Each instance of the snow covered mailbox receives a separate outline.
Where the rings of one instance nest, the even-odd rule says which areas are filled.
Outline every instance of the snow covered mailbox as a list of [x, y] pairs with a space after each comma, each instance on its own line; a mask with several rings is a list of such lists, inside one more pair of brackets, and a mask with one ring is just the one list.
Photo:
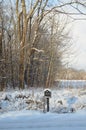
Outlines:
[[49, 89], [45, 89], [44, 91], [44, 95], [46, 98], [50, 98], [51, 96], [51, 90]]
[[49, 112], [49, 98], [51, 98], [51, 90], [49, 89], [45, 89], [44, 92], [44, 96], [47, 100], [47, 112]]

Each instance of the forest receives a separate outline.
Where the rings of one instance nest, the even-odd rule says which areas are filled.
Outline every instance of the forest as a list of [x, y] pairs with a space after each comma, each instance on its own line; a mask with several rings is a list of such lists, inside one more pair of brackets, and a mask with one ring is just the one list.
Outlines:
[[[72, 45], [70, 34], [70, 29], [69, 24], [77, 19], [85, 19], [86, 12], [85, 7], [86, 9], [86, 1], [84, 0], [80, 1], [76, 0], [66, 1], [68, 2], [57, 0], [58, 1], [54, 0], [55, 1], [49, 0], [12, 0], [0, 0], [0, 90], [10, 87], [14, 89], [16, 88], [23, 89], [26, 87], [24, 86], [31, 87], [38, 87], [45, 86], [46, 88], [49, 87], [53, 86], [53, 83], [57, 76], [60, 76], [56, 78], [63, 78], [64, 72], [66, 72], [65, 65], [67, 64], [67, 60], [63, 63], [64, 58], [68, 55], [68, 51], [69, 51]], [[66, 7], [71, 8], [69, 12]], [[77, 78], [75, 77], [76, 80], [78, 77], [77, 75]], [[77, 16], [75, 19], [75, 15]]]

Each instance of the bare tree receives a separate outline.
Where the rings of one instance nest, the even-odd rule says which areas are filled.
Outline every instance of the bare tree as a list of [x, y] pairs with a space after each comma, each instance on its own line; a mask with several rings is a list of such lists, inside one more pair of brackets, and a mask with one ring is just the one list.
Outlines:
[[[52, 2], [51, 0], [32, 0], [27, 2], [26, 0], [16, 0], [16, 8], [11, 1], [12, 0], [9, 0], [10, 4], [9, 4], [4, 0], [0, 2], [0, 56], [0, 62], [2, 63], [2, 67], [0, 64], [0, 68], [4, 67], [4, 71], [3, 75], [0, 76], [2, 77], [6, 77], [6, 81], [5, 84], [14, 88], [19, 85], [19, 88], [24, 88], [24, 83], [28, 84], [28, 86], [40, 86], [42, 85], [48, 87], [52, 85], [55, 78], [56, 73], [58, 72], [62, 65], [62, 58], [66, 51], [70, 46], [69, 42], [70, 40], [68, 31], [66, 31], [66, 28], [69, 21], [67, 22], [68, 18], [73, 20], [78, 19], [85, 19], [86, 11], [86, 1], [84, 0], [80, 1], [82, 0], [75, 1], [77, 0], [60, 1], [62, 0]], [[60, 18], [60, 17], [64, 18], [64, 14], [66, 17], [66, 22], [65, 19], [61, 19]], [[5, 8], [3, 7], [5, 7], [9, 8], [7, 13]], [[2, 2], [3, 4], [5, 6], [2, 6]], [[1, 13], [1, 11], [3, 12], [5, 13]]]

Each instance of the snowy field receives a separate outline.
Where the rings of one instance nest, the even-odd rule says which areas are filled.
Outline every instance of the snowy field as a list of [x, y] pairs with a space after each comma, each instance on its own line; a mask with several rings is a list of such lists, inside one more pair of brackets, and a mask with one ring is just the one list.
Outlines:
[[75, 113], [58, 114], [54, 113], [47, 113], [45, 114], [40, 112], [30, 111], [19, 111], [14, 112], [9, 112], [6, 114], [1, 115], [0, 118], [0, 130], [86, 130], [86, 111], [79, 111]]
[[65, 86], [65, 88], [69, 86], [70, 87], [74, 88], [78, 87], [76, 88], [86, 87], [86, 80], [59, 80], [55, 81], [56, 86], [63, 87], [64, 88]]
[[86, 130], [86, 89], [85, 87], [83, 88], [66, 88], [61, 89], [53, 88], [51, 89], [52, 95], [50, 99], [50, 111], [48, 114], [46, 111], [46, 99], [45, 102], [45, 112], [44, 109], [44, 89], [35, 89], [21, 90], [9, 91], [0, 92], [0, 130]]
[[[18, 90], [14, 91], [0, 92], [0, 112], [1, 114], [4, 113], [11, 111], [15, 111], [18, 110], [16, 111], [25, 110], [35, 110], [43, 112], [44, 110], [44, 92], [43, 88], [41, 89], [37, 88], [39, 89], [31, 89], [20, 91]], [[77, 88], [79, 89], [75, 88], [69, 89], [70, 88], [62, 89], [53, 88], [51, 89], [52, 95], [50, 99], [50, 112], [55, 113], [53, 112], [58, 113], [69, 113], [73, 110], [74, 111], [83, 110], [81, 109], [86, 110], [86, 88]], [[45, 109], [46, 107], [46, 99], [45, 101]]]

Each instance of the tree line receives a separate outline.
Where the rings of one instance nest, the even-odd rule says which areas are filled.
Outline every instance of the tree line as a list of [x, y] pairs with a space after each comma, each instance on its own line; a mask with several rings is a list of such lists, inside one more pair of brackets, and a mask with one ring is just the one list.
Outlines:
[[[52, 0], [28, 0], [30, 1], [23, 0], [19, 0], [13, 1], [9, 0], [5, 1], [4, 0], [0, 1], [0, 89], [2, 90], [7, 87], [12, 87], [14, 90], [17, 86], [20, 90], [25, 88], [25, 86], [30, 87], [37, 87], [41, 86], [50, 87], [52, 86], [55, 79], [57, 72], [58, 74], [63, 66], [62, 61], [63, 57], [67, 51], [70, 47], [71, 45], [70, 40], [69, 31], [67, 28], [67, 26], [69, 22], [69, 18], [72, 14], [76, 15], [76, 12], [66, 12], [65, 8], [63, 7], [70, 6], [76, 9], [77, 10], [77, 14], [80, 14], [85, 15], [85, 13], [80, 11], [83, 8], [78, 8], [79, 4], [85, 8], [85, 4], [83, 3], [86, 1], [79, 2], [81, 1], [72, 1], [65, 3], [61, 1], [56, 2], [56, 1], [52, 4]], [[71, 19], [74, 20], [74, 17]]]

